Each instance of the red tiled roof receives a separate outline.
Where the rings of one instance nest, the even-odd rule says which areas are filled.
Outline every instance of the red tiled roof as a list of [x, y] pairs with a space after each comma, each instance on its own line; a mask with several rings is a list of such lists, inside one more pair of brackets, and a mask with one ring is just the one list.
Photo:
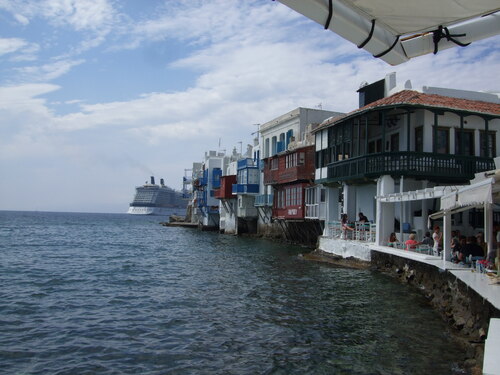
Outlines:
[[339, 122], [341, 120], [370, 110], [379, 108], [409, 105], [412, 106], [423, 106], [432, 108], [452, 110], [463, 111], [473, 113], [492, 115], [500, 117], [500, 104], [475, 100], [456, 98], [434, 94], [426, 94], [411, 90], [404, 90], [385, 98], [380, 99], [365, 106], [355, 110], [343, 116], [334, 118], [321, 124], [321, 128], [328, 125]]

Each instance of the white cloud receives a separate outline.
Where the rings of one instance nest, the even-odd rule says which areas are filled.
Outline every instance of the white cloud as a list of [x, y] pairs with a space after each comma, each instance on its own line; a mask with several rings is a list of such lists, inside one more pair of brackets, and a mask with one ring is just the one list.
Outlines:
[[2, 55], [12, 53], [21, 49], [27, 45], [28, 44], [25, 40], [18, 38], [0, 38], [0, 55]]
[[58, 0], [12, 1], [5, 0], [0, 3], [0, 8], [10, 12], [17, 21], [23, 25], [29, 24], [31, 19], [40, 17], [55, 25], [66, 25], [70, 26], [76, 30], [97, 30], [110, 25], [113, 21], [116, 13], [111, 3], [106, 0]]
[[67, 73], [74, 67], [83, 63], [85, 61], [81, 59], [79, 60], [62, 60], [51, 63], [46, 64], [39, 66], [30, 66], [15, 68], [16, 71], [23, 77], [25, 81], [34, 81], [43, 82], [52, 80], [57, 78]]
[[[0, 110], [5, 111], [10, 111], [13, 113], [19, 112], [20, 115], [24, 111], [34, 111], [40, 113], [48, 114], [49, 112], [45, 104], [47, 100], [39, 97], [41, 96], [59, 89], [59, 86], [51, 84], [24, 84], [26, 85], [8, 86], [0, 87]], [[4, 121], [0, 121], [0, 125], [4, 123]]]
[[39, 51], [40, 48], [38, 44], [34, 43], [30, 43], [23, 39], [19, 38], [0, 38], [0, 56], [5, 55], [9, 55], [9, 61], [15, 62], [24, 61], [31, 61], [36, 59], [36, 55]]
[[120, 16], [118, 11], [113, 7], [113, 3], [107, 0], [43, 0], [13, 1], [5, 0], [0, 3], [0, 8], [10, 13], [15, 20], [24, 26], [29, 25], [33, 19], [39, 18], [44, 20], [55, 28], [69, 28], [74, 31], [81, 33], [83, 40], [79, 46], [69, 48], [67, 56], [73, 55], [77, 55], [87, 50], [95, 47], [103, 43], [106, 37], [120, 22]]
[[191, 43], [198, 46], [208, 43], [220, 43], [228, 40], [239, 41], [246, 44], [251, 40], [273, 40], [282, 36], [285, 28], [277, 28], [278, 24], [282, 27], [284, 22], [299, 18], [298, 14], [291, 11], [287, 8], [271, 2], [267, 3], [262, 3], [257, 6], [250, 2], [238, 2], [223, 0], [204, 1], [200, 0], [187, 1], [168, 1], [163, 7], [159, 8], [154, 18], [143, 20], [133, 24], [129, 33], [132, 38], [125, 43], [128, 48], [135, 48], [142, 43], [147, 43], [165, 40], [169, 38]]

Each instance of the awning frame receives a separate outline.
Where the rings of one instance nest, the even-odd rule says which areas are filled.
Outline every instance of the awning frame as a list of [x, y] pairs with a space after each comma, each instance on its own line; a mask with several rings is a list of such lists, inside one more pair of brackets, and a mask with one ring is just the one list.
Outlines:
[[472, 14], [470, 19], [455, 19], [411, 32], [398, 34], [393, 28], [374, 16], [341, 0], [278, 0], [282, 3], [318, 23], [361, 48], [391, 65], [398, 65], [414, 57], [430, 53], [436, 53], [440, 50], [458, 46], [467, 46], [472, 42], [500, 34], [500, 7], [494, 8], [482, 15]]

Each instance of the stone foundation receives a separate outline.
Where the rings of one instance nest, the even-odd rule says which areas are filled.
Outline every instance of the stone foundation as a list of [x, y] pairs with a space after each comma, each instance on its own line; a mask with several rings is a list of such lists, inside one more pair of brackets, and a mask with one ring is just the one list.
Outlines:
[[370, 262], [371, 252], [368, 243], [356, 241], [345, 240], [321, 236], [318, 240], [318, 249], [324, 252], [333, 256], [338, 256], [344, 258], [355, 258], [360, 260]]
[[478, 371], [482, 366], [484, 354], [484, 342], [488, 329], [490, 318], [500, 318], [500, 312], [481, 296], [452, 274], [437, 267], [416, 261], [372, 250], [371, 255], [371, 262], [373, 269], [386, 273], [397, 278], [402, 282], [413, 285], [418, 289], [423, 292], [430, 303], [450, 325], [467, 349], [466, 365]]

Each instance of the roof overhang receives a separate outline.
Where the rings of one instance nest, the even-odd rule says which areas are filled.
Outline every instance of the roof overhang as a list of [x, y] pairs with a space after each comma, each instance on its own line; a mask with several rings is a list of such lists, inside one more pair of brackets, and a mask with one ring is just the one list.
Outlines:
[[464, 46], [474, 41], [500, 34], [500, 6], [498, 0], [422, 0], [418, 1], [370, 0], [279, 0], [280, 2], [320, 24], [373, 55], [380, 58], [391, 65], [398, 65], [414, 57], [460, 45]]
[[454, 214], [474, 208], [479, 207], [498, 205], [500, 202], [500, 169], [492, 171], [484, 172], [476, 175], [476, 179], [472, 180], [470, 185], [452, 186], [441, 186], [420, 190], [389, 194], [375, 197], [377, 200], [384, 203], [395, 203], [400, 202], [439, 198], [441, 210], [428, 216], [428, 218], [434, 220], [442, 217], [448, 214]]
[[384, 203], [392, 203], [432, 199], [440, 198], [453, 192], [458, 191], [461, 186], [438, 186], [433, 188], [428, 188], [414, 191], [410, 191], [398, 193], [394, 193], [376, 197], [377, 200]]

